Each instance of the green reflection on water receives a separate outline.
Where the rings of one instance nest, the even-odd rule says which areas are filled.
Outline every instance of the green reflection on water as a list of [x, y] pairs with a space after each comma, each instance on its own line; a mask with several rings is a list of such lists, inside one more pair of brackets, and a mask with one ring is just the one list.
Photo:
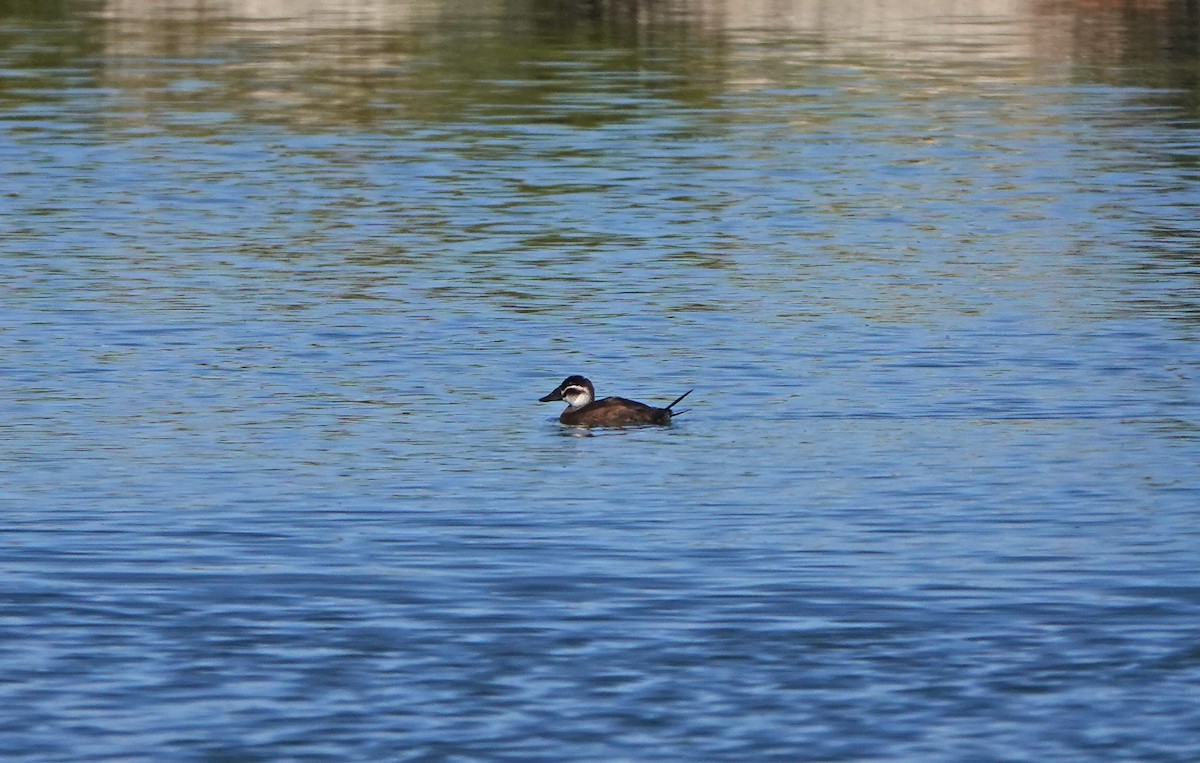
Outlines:
[[[0, 82], [0, 99], [15, 103], [43, 100], [56, 89], [88, 87], [113, 91], [103, 105], [111, 129], [129, 129], [139, 122], [185, 134], [209, 134], [226, 120], [285, 124], [301, 130], [407, 121], [507, 120], [584, 128], [626, 122], [647, 98], [709, 109], [748, 87], [793, 86], [814, 61], [912, 74], [915, 61], [923, 74], [937, 76], [939, 67], [952, 79], [972, 70], [982, 76], [1027, 79], [1030, 65], [1065, 67], [1075, 81], [1159, 89], [1155, 96], [1193, 118], [1199, 113], [1198, 20], [1186, 1], [1108, 8], [1094, 4], [1032, 3], [1022, 15], [981, 5], [976, 16], [954, 16], [955, 4], [906, 12], [904, 3], [885, 4], [885, 13], [856, 2], [831, 10], [820, 2], [726, 6], [709, 2], [578, 2], [543, 0], [481, 3], [318, 0], [306, 3], [178, 2], [40, 2], [5, 0], [0, 3], [0, 57], [10, 75]], [[163, 111], [191, 113], [192, 119], [155, 119]]]

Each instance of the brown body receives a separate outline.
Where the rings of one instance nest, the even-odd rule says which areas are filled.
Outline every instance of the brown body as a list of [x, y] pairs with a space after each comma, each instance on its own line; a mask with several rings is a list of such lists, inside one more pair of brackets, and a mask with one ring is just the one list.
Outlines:
[[617, 427], [643, 425], [668, 425], [672, 418], [672, 407], [689, 394], [690, 390], [665, 407], [659, 408], [624, 398], [612, 397], [596, 400], [592, 383], [584, 377], [576, 375], [567, 378], [551, 393], [541, 398], [541, 402], [566, 401], [569, 407], [559, 416], [559, 421], [565, 425], [591, 427]]
[[671, 411], [666, 408], [656, 408], [639, 402], [617, 397], [611, 397], [594, 401], [579, 408], [568, 408], [558, 417], [561, 423], [574, 426], [592, 426], [615, 427], [643, 424], [667, 425], [671, 420]]

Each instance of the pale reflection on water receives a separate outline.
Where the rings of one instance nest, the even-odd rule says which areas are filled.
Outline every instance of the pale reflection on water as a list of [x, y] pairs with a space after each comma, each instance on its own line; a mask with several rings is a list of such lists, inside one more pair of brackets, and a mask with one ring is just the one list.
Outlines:
[[[1191, 760], [1197, 747], [1200, 458], [1197, 24], [1186, 3], [721, 3], [189, 2], [0, 5], [0, 532], [2, 542], [0, 749], [6, 760], [338, 759], [405, 760]], [[538, 397], [569, 373], [587, 373], [601, 393], [664, 403], [693, 386], [689, 409], [672, 427], [586, 433], [562, 429]]]

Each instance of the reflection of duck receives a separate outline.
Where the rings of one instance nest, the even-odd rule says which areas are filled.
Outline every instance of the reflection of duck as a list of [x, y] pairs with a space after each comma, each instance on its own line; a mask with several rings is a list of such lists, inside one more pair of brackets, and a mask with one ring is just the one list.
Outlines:
[[583, 376], [573, 375], [568, 377], [553, 391], [539, 400], [543, 402], [564, 400], [569, 406], [558, 418], [561, 423], [573, 426], [617, 427], [646, 424], [665, 425], [670, 423], [672, 416], [672, 407], [694, 390], [689, 390], [664, 408], [657, 408], [638, 402], [618, 397], [612, 397], [596, 400], [593, 384]]

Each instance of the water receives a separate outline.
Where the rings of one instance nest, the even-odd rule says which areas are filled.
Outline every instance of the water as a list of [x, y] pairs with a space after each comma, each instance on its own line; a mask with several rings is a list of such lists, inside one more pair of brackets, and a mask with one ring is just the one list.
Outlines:
[[[137, 2], [0, 3], [0, 535], [0, 748], [6, 760], [1193, 761], [1200, 743], [1200, 399], [1200, 147], [1196, 17], [1170, 3], [1121, 14], [1093, 4], [564, 4]], [[535, 402], [569, 373], [585, 373], [606, 393], [662, 404], [696, 387], [672, 428], [580, 433], [557, 425], [558, 407]]]

